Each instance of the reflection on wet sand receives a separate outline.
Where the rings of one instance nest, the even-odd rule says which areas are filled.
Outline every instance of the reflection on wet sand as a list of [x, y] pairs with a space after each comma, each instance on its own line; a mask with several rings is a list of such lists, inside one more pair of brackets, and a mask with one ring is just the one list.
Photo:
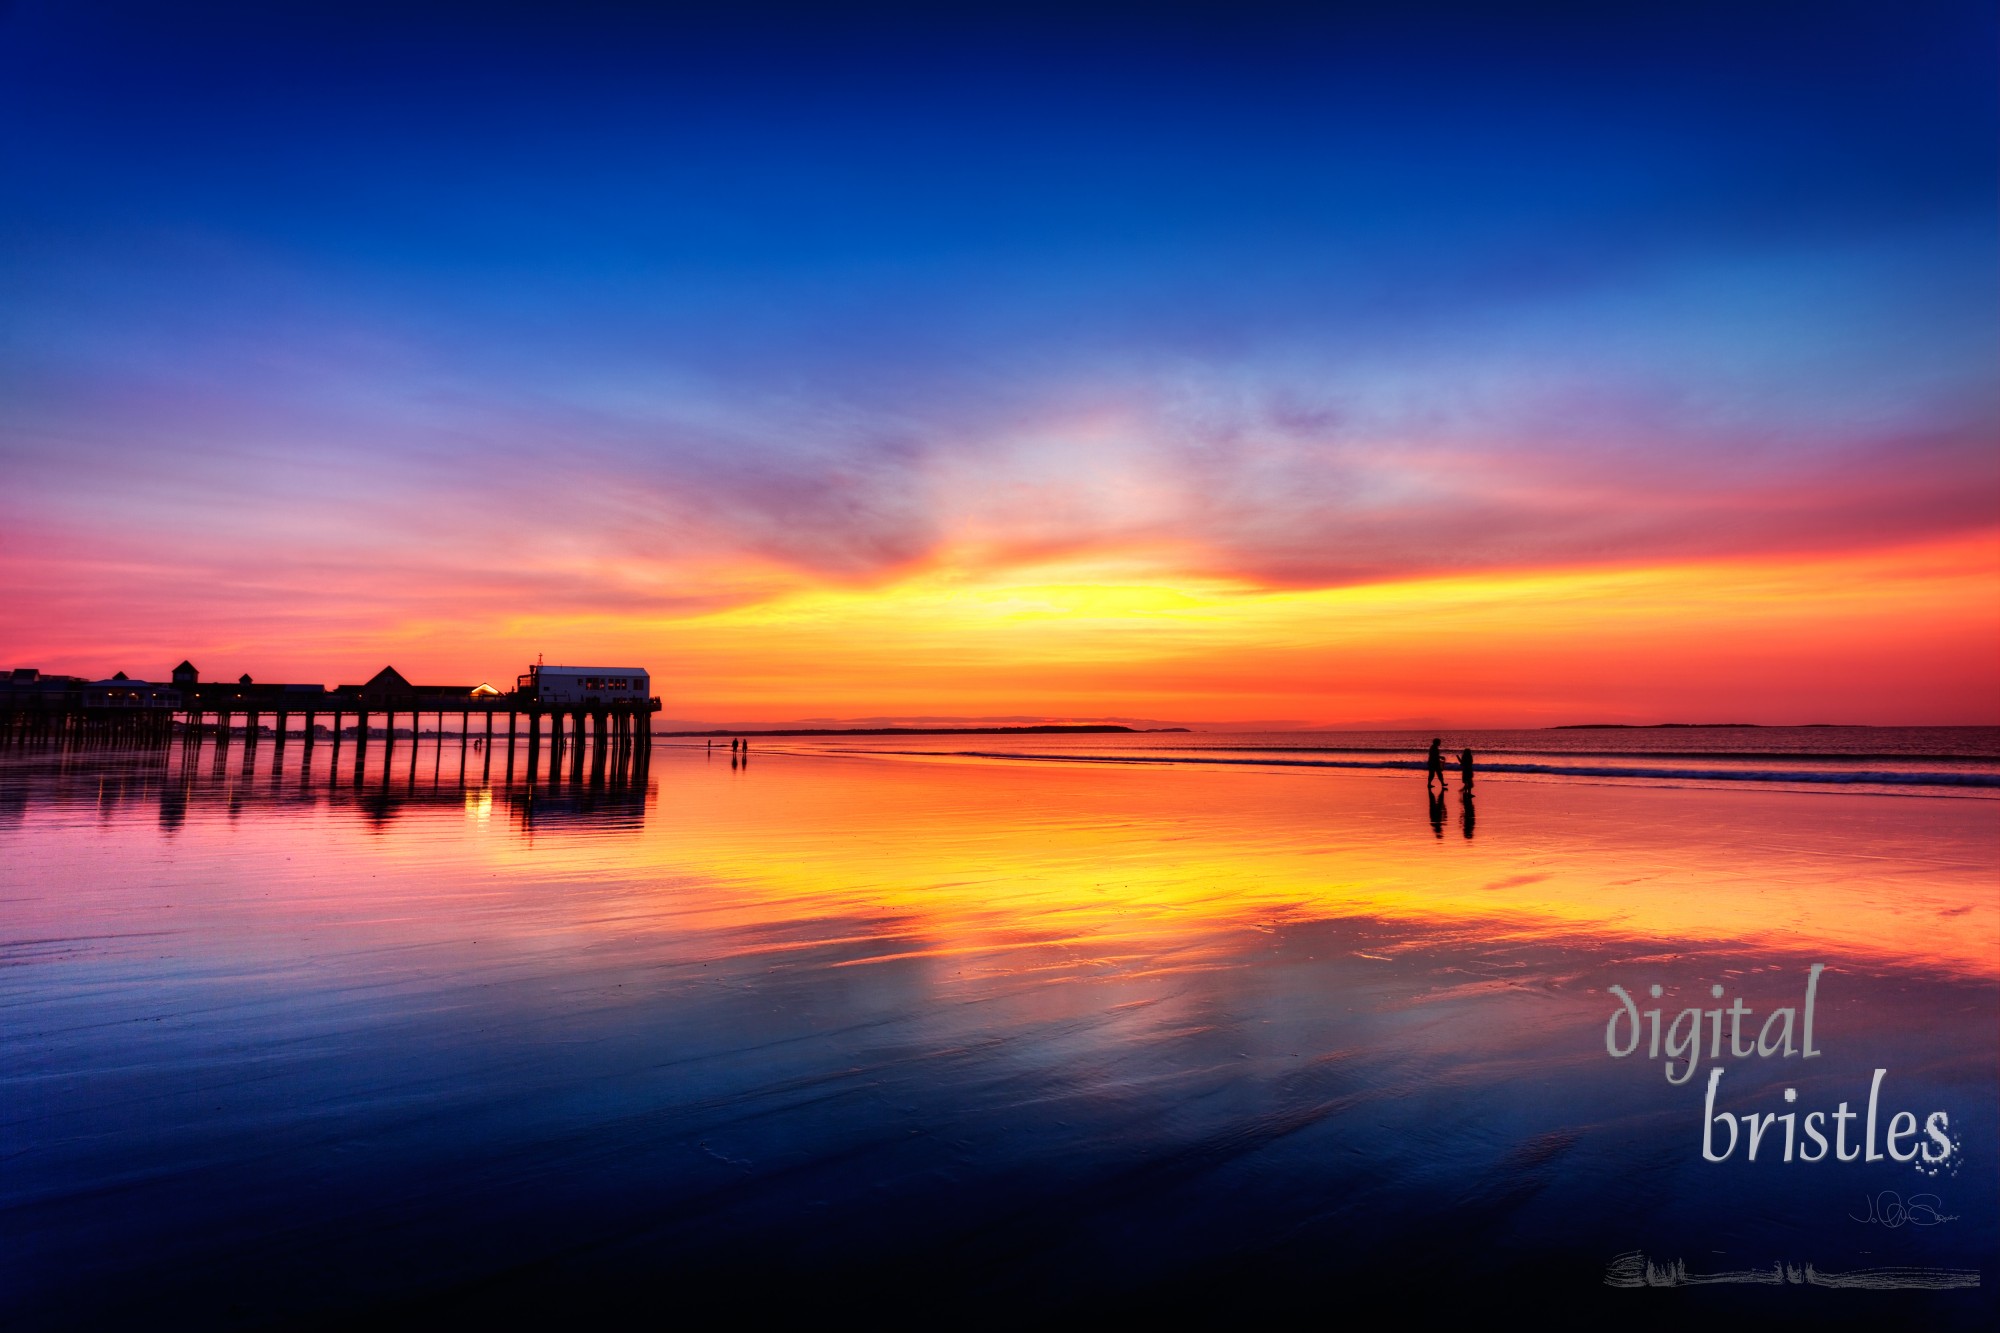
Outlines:
[[17, 753], [15, 781], [0, 783], [0, 821], [23, 817], [34, 803], [64, 806], [91, 799], [107, 820], [154, 807], [161, 830], [181, 828], [193, 808], [223, 809], [231, 818], [322, 805], [359, 814], [376, 827], [421, 809], [476, 810], [484, 818], [497, 809], [523, 828], [558, 820], [637, 829], [643, 822], [650, 786], [646, 753], [597, 752], [583, 765], [590, 746], [574, 746], [574, 777], [565, 782], [559, 770], [538, 781], [516, 776], [506, 747], [451, 741], [376, 748], [377, 767], [343, 765], [338, 746], [328, 746], [318, 764], [310, 750], [295, 750], [289, 764], [283, 748], [193, 743], [118, 752], [79, 747]]
[[[1475, 1305], [1500, 1299], [1642, 1323], [1602, 1274], [1626, 1250], [1742, 1269], [1779, 1257], [1833, 1271], [1867, 1262], [1979, 1267], [2000, 1235], [1993, 1160], [1996, 972], [1993, 821], [1970, 802], [1481, 783], [1478, 838], [1469, 802], [1416, 825], [1399, 775], [1011, 765], [795, 753], [761, 744], [754, 767], [662, 745], [619, 819], [491, 818], [546, 793], [453, 777], [450, 753], [395, 768], [393, 815], [317, 766], [45, 757], [0, 763], [8, 958], [0, 982], [10, 1142], [0, 1279], [28, 1325], [165, 1313], [187, 1325], [232, 1301], [252, 1314], [568, 1311], [642, 1295], [945, 1300], [991, 1312], [1312, 1308], [1332, 1291], [1393, 1284], [1407, 1304], [1451, 1299], [1432, 1279], [1442, 1254]], [[1939, 1190], [1961, 1219], [1921, 1237], [1843, 1222], [1850, 1195], [1907, 1185], [1908, 1167], [1793, 1168], [1699, 1157], [1699, 1098], [1603, 1053], [1609, 986], [1662, 986], [1672, 1004], [1793, 995], [1811, 963], [1825, 963], [1815, 1063], [1731, 1066], [1732, 1109], [1763, 1109], [1789, 1086], [1811, 1107], [1865, 1095], [1872, 1069], [1887, 1066], [1898, 1105], [1949, 1107], [1971, 1156]], [[1972, 1327], [1991, 1313], [1993, 1282], [1976, 1292], [1925, 1294], [1927, 1322]]]

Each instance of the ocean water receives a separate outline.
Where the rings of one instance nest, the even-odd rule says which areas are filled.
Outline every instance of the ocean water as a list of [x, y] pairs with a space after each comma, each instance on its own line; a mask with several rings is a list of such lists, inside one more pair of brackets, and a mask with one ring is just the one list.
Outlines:
[[[1547, 1320], [1989, 1327], [2000, 1306], [2000, 753], [1995, 731], [1803, 728], [1446, 735], [1480, 756], [1473, 796], [1424, 791], [1420, 738], [1374, 735], [755, 738], [745, 764], [701, 741], [660, 741], [646, 767], [588, 765], [530, 785], [502, 751], [447, 741], [337, 752], [327, 744], [0, 751], [0, 1315], [9, 1327], [264, 1327], [775, 1312], [918, 1323], [1156, 1315], [1335, 1317], [1363, 1292], [1422, 1314], [1532, 1310]], [[1833, 1146], [1814, 1162], [1804, 1125], [1811, 1114]]]

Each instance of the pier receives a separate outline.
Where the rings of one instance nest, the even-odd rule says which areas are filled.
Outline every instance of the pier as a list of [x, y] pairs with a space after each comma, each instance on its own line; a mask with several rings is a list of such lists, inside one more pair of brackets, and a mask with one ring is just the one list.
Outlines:
[[415, 686], [389, 666], [363, 685], [256, 684], [247, 675], [232, 683], [201, 682], [193, 665], [183, 661], [170, 684], [133, 680], [123, 673], [99, 682], [17, 668], [0, 681], [0, 745], [39, 742], [116, 746], [214, 742], [219, 746], [332, 747], [337, 755], [351, 744], [357, 773], [367, 766], [370, 747], [380, 745], [386, 757], [407, 741], [414, 765], [416, 743], [428, 739], [483, 751], [487, 765], [499, 750], [510, 782], [518, 762], [531, 784], [544, 773], [554, 781], [566, 762], [574, 780], [582, 780], [587, 763], [594, 773], [643, 767], [652, 745], [651, 715], [662, 707], [659, 698], [645, 693], [646, 673], [630, 669], [603, 677], [608, 687], [598, 693], [576, 688], [551, 699], [531, 669], [510, 692], [489, 686]]

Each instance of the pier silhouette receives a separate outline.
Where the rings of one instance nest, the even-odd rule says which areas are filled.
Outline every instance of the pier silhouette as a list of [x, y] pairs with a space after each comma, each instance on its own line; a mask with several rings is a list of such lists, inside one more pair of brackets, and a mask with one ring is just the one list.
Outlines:
[[168, 684], [129, 679], [123, 672], [100, 682], [18, 668], [0, 680], [0, 744], [48, 742], [115, 745], [217, 742], [213, 763], [220, 765], [236, 742], [251, 750], [267, 742], [282, 750], [295, 740], [309, 752], [317, 745], [352, 745], [354, 772], [365, 771], [372, 742], [381, 742], [385, 770], [401, 739], [409, 738], [412, 777], [426, 716], [435, 720], [429, 736], [438, 739], [437, 764], [449, 740], [464, 750], [476, 740], [483, 765], [490, 767], [497, 748], [509, 782], [518, 764], [531, 785], [546, 772], [553, 783], [567, 761], [572, 782], [582, 781], [587, 761], [594, 774], [639, 764], [652, 748], [651, 714], [660, 710], [660, 698], [644, 694], [645, 673], [579, 679], [557, 699], [543, 697], [534, 667], [507, 693], [490, 686], [414, 685], [389, 665], [362, 685], [258, 684], [247, 673], [232, 683], [202, 683], [192, 662], [182, 661]]

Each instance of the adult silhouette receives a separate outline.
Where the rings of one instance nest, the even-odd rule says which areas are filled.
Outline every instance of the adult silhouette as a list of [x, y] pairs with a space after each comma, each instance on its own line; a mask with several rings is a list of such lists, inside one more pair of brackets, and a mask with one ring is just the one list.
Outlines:
[[1427, 760], [1427, 787], [1433, 782], [1443, 786], [1445, 782], [1444, 760], [1441, 751], [1441, 739], [1434, 737], [1430, 743]]

